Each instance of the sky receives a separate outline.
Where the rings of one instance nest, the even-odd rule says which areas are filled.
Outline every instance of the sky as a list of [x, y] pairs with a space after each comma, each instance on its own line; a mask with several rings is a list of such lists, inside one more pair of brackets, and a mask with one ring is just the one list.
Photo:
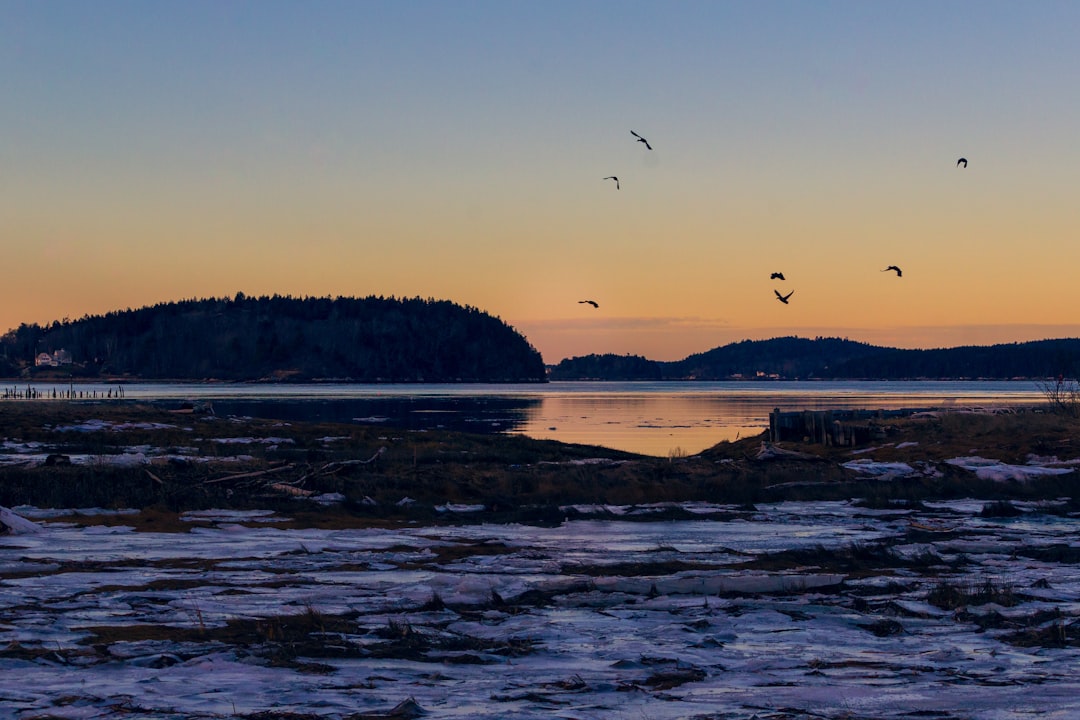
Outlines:
[[[1072, 269], [1080, 266], [1080, 142], [1080, 42], [1080, 2], [757, 2], [277, 1], [0, 0], [0, 247], [7, 265], [0, 288], [0, 330], [184, 299], [244, 295], [425, 297], [478, 307], [517, 328], [552, 364], [566, 357], [612, 352], [672, 361], [731, 342], [788, 335], [841, 337], [895, 347], [942, 347], [1080, 336]], [[773, 291], [795, 292], [784, 306]]]

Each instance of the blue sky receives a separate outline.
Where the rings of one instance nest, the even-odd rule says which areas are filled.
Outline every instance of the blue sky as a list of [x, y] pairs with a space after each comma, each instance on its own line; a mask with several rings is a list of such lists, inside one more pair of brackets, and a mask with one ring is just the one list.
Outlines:
[[[550, 361], [588, 352], [630, 352], [668, 360], [746, 337], [831, 334], [903, 346], [936, 346], [1078, 334], [1066, 268], [1077, 264], [1080, 91], [1073, 79], [1079, 60], [1080, 4], [1063, 2], [680, 2], [43, 2], [0, 2], [0, 237], [17, 272], [0, 291], [0, 329], [182, 298], [235, 294], [436, 296], [480, 307], [521, 329]], [[783, 269], [795, 294], [789, 307], [776, 303], [768, 274]], [[906, 267], [903, 283], [884, 284], [888, 263]], [[590, 315], [576, 301], [588, 295], [602, 304]], [[633, 141], [631, 128], [651, 139], [652, 153]], [[965, 172], [954, 167], [960, 154], [971, 160]], [[619, 175], [621, 191], [600, 178]]]

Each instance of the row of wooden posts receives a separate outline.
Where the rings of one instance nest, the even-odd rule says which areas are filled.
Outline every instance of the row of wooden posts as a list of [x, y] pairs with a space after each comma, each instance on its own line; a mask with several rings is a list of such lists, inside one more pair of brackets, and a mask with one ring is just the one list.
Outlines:
[[10, 387], [4, 387], [0, 399], [121, 399], [125, 397], [124, 386], [118, 386], [114, 388], [88, 390], [76, 389], [72, 386], [66, 389], [53, 387], [51, 391], [44, 391], [29, 385], [25, 389], [14, 386]]

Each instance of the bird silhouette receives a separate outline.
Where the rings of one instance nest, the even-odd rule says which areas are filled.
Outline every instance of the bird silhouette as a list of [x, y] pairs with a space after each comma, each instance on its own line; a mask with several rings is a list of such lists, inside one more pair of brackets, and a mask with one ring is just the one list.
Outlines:
[[617, 190], [620, 189], [619, 181], [617, 177], [615, 176], [609, 176], [602, 179], [611, 179], [615, 181]]
[[967, 159], [963, 157], [962, 157], [958, 159], [957, 164], [958, 167], [962, 165], [965, 169], [967, 167], [968, 163]]
[[782, 295], [779, 291], [774, 289], [774, 293], [779, 301], [786, 305], [789, 304], [789, 299], [794, 291], [790, 291], [787, 295]]
[[882, 270], [882, 272], [895, 271], [898, 277], [902, 277], [902, 272], [900, 268], [894, 265], [891, 265], [886, 268]]
[[631, 134], [637, 138], [637, 142], [643, 143], [648, 150], [652, 150], [651, 146], [645, 138], [635, 132], [636, 131], [630, 130]]
[[587, 304], [591, 305], [595, 308], [599, 308], [598, 303], [592, 300], [582, 300], [577, 302], [580, 304]]
[[782, 280], [782, 281], [786, 279], [783, 274], [782, 272], [773, 272], [770, 277], [770, 279], [777, 279]]

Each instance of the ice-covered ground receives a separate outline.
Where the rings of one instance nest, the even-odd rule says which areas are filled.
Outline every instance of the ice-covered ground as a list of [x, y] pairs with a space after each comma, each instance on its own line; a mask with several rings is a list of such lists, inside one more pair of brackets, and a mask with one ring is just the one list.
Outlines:
[[[3, 438], [0, 442], [0, 466], [13, 466], [34, 467], [49, 463], [51, 458], [61, 460], [63, 464], [126, 467], [140, 466], [157, 462], [180, 461], [191, 463], [224, 463], [248, 461], [252, 459], [251, 455], [240, 452], [233, 454], [215, 453], [211, 456], [203, 455], [197, 447], [174, 447], [169, 449], [148, 445], [122, 445], [113, 447], [106, 453], [70, 452], [51, 443], [15, 441]], [[75, 425], [59, 426], [53, 429], [64, 433], [77, 433], [107, 431], [114, 432], [136, 429], [178, 429], [189, 433], [193, 429], [158, 423], [119, 423], [93, 419]], [[235, 450], [254, 445], [261, 445], [272, 451], [283, 445], [294, 445], [296, 440], [286, 437], [242, 437], [214, 437], [205, 439], [212, 444]], [[322, 439], [324, 444], [336, 443], [341, 438], [327, 437]], [[192, 437], [193, 443], [203, 439]]]
[[[190, 515], [190, 533], [138, 533], [126, 527], [75, 526], [48, 512], [15, 508], [44, 531], [0, 536], [0, 718], [220, 718], [274, 711], [339, 718], [361, 713], [387, 713], [411, 697], [428, 718], [975, 718], [989, 720], [1080, 717], [1080, 652], [1072, 625], [1080, 610], [1080, 568], [1075, 563], [1076, 521], [1031, 504], [1019, 518], [981, 518], [981, 500], [936, 503], [917, 520], [949, 527], [947, 532], [916, 531], [909, 510], [872, 511], [845, 502], [785, 503], [746, 509], [699, 505], [695, 521], [639, 522], [618, 519], [573, 520], [553, 528], [507, 525], [350, 530], [289, 530], [276, 527], [273, 514], [224, 511]], [[929, 601], [941, 588], [993, 588], [1016, 602], [944, 608]], [[888, 544], [893, 567], [829, 567], [829, 555]], [[781, 551], [801, 551], [799, 563], [746, 563]], [[287, 616], [309, 619], [303, 639], [287, 634]], [[1029, 646], [1014, 640], [1018, 631], [1063, 639]]]

